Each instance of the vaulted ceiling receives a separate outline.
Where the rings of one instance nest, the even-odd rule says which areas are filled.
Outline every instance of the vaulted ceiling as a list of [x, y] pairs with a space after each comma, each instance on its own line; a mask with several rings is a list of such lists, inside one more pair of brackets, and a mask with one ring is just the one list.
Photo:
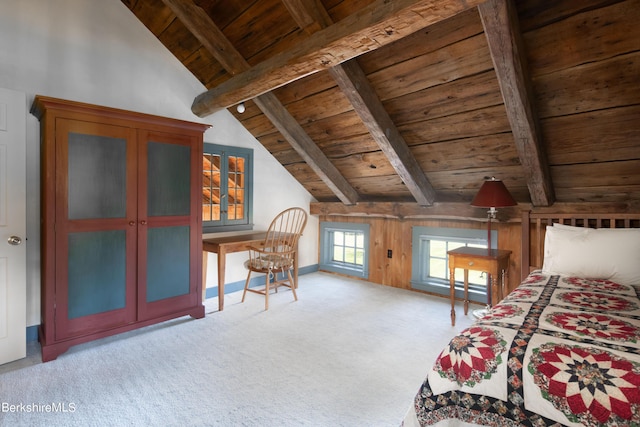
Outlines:
[[[469, 202], [487, 176], [502, 179], [518, 202], [547, 207], [556, 203], [609, 203], [628, 210], [640, 208], [640, 24], [640, 0], [261, 0], [121, 0], [134, 14], [208, 89], [193, 100], [192, 111], [202, 118], [226, 107], [318, 201], [339, 210], [349, 206], [387, 202], [431, 206], [452, 202]], [[247, 108], [243, 114], [235, 110], [241, 101]]]

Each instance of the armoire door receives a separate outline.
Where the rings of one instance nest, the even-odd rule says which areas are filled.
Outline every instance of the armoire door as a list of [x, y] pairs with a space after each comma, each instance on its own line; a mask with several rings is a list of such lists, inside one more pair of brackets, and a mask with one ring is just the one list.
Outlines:
[[137, 185], [137, 142], [135, 129], [97, 123], [56, 118], [56, 197], [55, 201], [56, 267], [55, 289], [56, 299], [56, 341], [127, 324], [136, 321]]
[[194, 306], [198, 303], [197, 287], [200, 276], [199, 255], [201, 251], [201, 235], [198, 223], [200, 200], [198, 196], [201, 162], [201, 154], [194, 136], [140, 130], [138, 154], [139, 161], [138, 178], [139, 202], [138, 211], [139, 215], [138, 240], [139, 254], [138, 263], [138, 311], [139, 321], [162, 316]]

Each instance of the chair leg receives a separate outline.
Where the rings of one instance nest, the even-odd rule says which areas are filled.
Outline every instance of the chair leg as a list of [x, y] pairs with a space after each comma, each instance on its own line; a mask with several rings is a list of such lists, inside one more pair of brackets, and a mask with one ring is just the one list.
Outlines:
[[270, 283], [269, 274], [267, 273], [265, 277], [266, 277], [265, 296], [265, 311], [268, 310], [269, 294], [269, 287]]
[[291, 274], [291, 270], [287, 270], [288, 282], [289, 280], [291, 290], [292, 290], [294, 296], [294, 300], [296, 301], [298, 300], [297, 297], [296, 290], [294, 284], [293, 278]]
[[251, 270], [249, 270], [247, 278], [245, 284], [241, 302], [243, 303], [244, 302], [247, 291], [249, 285], [251, 274]]

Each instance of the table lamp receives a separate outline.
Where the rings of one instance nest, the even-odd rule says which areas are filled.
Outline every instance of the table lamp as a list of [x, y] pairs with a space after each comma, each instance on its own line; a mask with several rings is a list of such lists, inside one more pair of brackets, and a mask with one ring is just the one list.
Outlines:
[[[490, 208], [487, 212], [488, 222], [488, 231], [487, 248], [488, 254], [491, 254], [491, 221], [496, 218], [497, 211], [496, 208], [512, 206], [518, 205], [501, 180], [497, 180], [494, 176], [489, 179], [485, 180], [480, 189], [471, 203], [471, 206], [485, 208]], [[482, 317], [487, 314], [491, 306], [491, 294], [490, 281], [487, 281], [487, 309], [474, 310], [474, 316], [478, 317]]]

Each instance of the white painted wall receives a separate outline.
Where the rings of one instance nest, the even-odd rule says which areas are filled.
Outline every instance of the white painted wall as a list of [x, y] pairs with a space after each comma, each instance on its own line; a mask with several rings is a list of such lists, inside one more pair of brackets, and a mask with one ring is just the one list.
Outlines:
[[[154, 37], [119, 0], [0, 0], [0, 87], [26, 92], [29, 106], [36, 94], [211, 124], [212, 128], [205, 135], [205, 142], [254, 148], [254, 221], [257, 229], [265, 229], [277, 212], [292, 206], [301, 206], [308, 210], [312, 197], [242, 126], [228, 111], [222, 111], [203, 120], [191, 113], [190, 107], [194, 97], [206, 89]], [[40, 294], [39, 167], [39, 124], [36, 118], [27, 114], [27, 325], [40, 324]], [[301, 241], [300, 262], [301, 267], [317, 264], [318, 230], [318, 217], [309, 217], [307, 228]], [[242, 264], [247, 256], [233, 253], [227, 260], [226, 282], [241, 281], [247, 276]], [[210, 255], [207, 287], [216, 286], [216, 255]]]

